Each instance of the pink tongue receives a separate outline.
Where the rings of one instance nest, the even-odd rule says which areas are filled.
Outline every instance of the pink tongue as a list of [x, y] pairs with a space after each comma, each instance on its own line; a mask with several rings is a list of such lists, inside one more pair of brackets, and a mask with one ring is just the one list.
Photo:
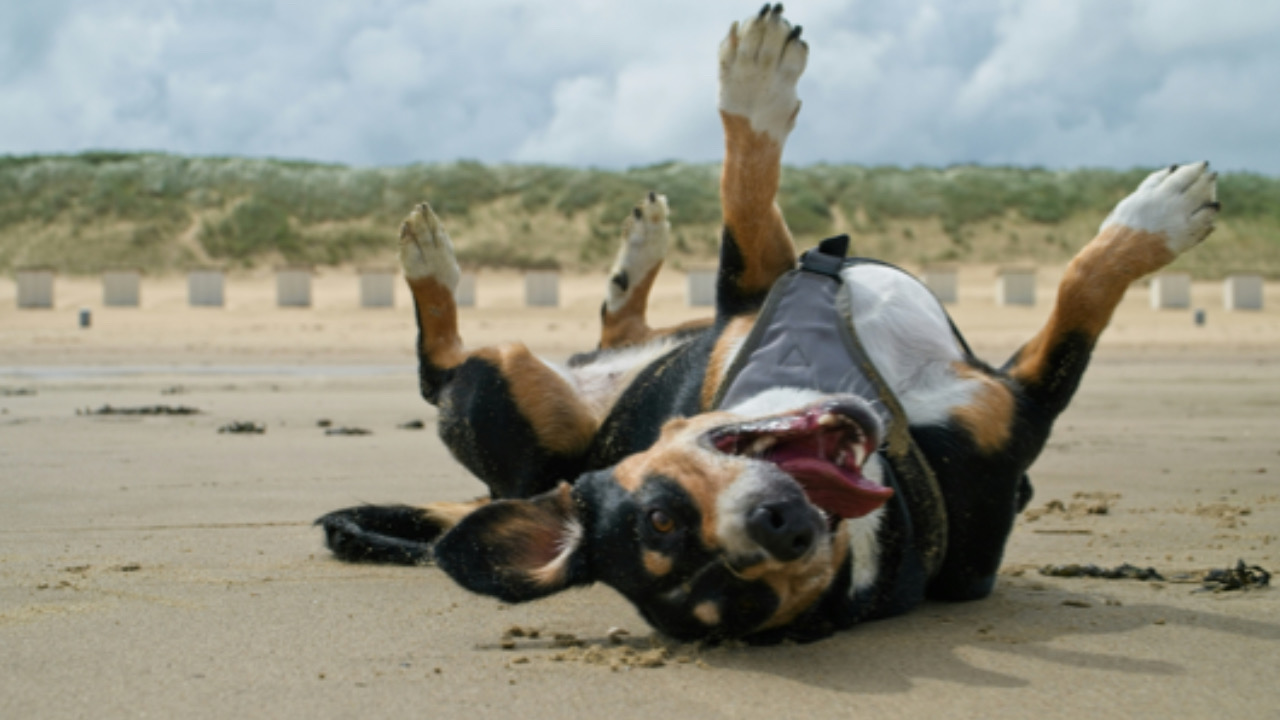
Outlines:
[[830, 513], [846, 519], [861, 517], [879, 508], [893, 496], [893, 490], [873, 483], [857, 474], [843, 472], [831, 463], [812, 457], [798, 457], [778, 462], [778, 467], [792, 476], [802, 485], [810, 502]]

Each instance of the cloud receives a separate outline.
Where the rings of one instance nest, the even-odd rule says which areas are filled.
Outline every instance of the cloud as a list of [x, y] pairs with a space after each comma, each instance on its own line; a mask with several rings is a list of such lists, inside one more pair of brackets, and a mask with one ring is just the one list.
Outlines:
[[[156, 149], [180, 153], [279, 156], [375, 165], [472, 158], [488, 162], [543, 162], [616, 167], [669, 160], [714, 161], [721, 153], [715, 98], [716, 49], [730, 22], [751, 11], [738, 3], [658, 0], [637, 4], [560, 0], [554, 5], [514, 0], [431, 1], [245, 0], [48, 0], [38, 3], [6, 3], [0, 10], [0, 153], [71, 152], [89, 148]], [[1054, 167], [1151, 165], [1207, 156], [1221, 167], [1280, 173], [1280, 148], [1271, 137], [1280, 125], [1280, 52], [1280, 6], [1241, 0], [1219, 0], [1210, 8], [1191, 0], [1081, 0], [1070, 2], [814, 0], [789, 12], [803, 26], [813, 54], [799, 90], [805, 107], [787, 152], [789, 163], [848, 162], [943, 165], [960, 162], [1036, 164]]]

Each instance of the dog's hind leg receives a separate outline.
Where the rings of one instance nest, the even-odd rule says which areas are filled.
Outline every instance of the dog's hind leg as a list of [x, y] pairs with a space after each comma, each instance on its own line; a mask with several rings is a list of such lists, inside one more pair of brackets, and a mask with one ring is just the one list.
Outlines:
[[1216, 173], [1208, 171], [1207, 161], [1183, 166], [1176, 165], [1153, 173], [1104, 220], [1097, 236], [1079, 252], [1067, 268], [1059, 286], [1056, 303], [1045, 326], [1009, 361], [1005, 370], [1042, 409], [1056, 415], [1066, 406], [1078, 385], [1096, 343], [1130, 284], [1170, 263], [1183, 252], [1204, 240], [1211, 231], [1219, 208], [1216, 198]]
[[721, 179], [723, 222], [719, 276], [717, 288], [717, 315], [721, 320], [757, 310], [775, 281], [796, 265], [796, 255], [792, 238], [775, 201], [780, 181], [782, 151], [800, 108], [795, 86], [807, 63], [808, 47], [800, 38], [800, 27], [793, 27], [782, 16], [782, 5], [766, 6], [758, 15], [742, 23], [735, 23], [720, 48], [719, 107], [725, 138], [725, 156]]
[[413, 298], [419, 336], [417, 349], [420, 361], [420, 379], [422, 395], [430, 402], [434, 403], [441, 387], [449, 381], [450, 371], [462, 363], [466, 356], [458, 330], [455, 292], [460, 276], [452, 242], [439, 219], [426, 202], [415, 207], [402, 223], [400, 231], [400, 254], [402, 267]]
[[579, 475], [581, 457], [593, 438], [599, 422], [567, 375], [537, 357], [522, 344], [516, 343], [465, 351], [458, 329], [454, 292], [459, 274], [450, 239], [430, 207], [425, 202], [414, 209], [401, 228], [401, 259], [406, 279], [412, 294], [419, 331], [418, 345], [420, 388], [425, 399], [439, 408], [439, 433], [455, 457], [489, 486], [493, 497], [527, 497], [552, 488], [557, 480]]
[[650, 328], [647, 319], [648, 301], [653, 284], [661, 268], [667, 248], [670, 229], [667, 219], [668, 209], [666, 196], [650, 192], [627, 218], [620, 247], [609, 277], [605, 300], [601, 309], [601, 334], [599, 349], [606, 350], [638, 345], [659, 338], [704, 330], [712, 323], [711, 318], [698, 319], [663, 328]]
[[668, 206], [665, 196], [650, 192], [642, 203], [634, 208], [624, 225], [622, 242], [609, 275], [605, 301], [601, 309], [602, 326], [599, 348], [606, 349], [638, 344], [648, 340], [654, 332], [647, 323], [646, 312], [650, 291], [663, 262], [667, 248], [670, 228], [667, 218]]

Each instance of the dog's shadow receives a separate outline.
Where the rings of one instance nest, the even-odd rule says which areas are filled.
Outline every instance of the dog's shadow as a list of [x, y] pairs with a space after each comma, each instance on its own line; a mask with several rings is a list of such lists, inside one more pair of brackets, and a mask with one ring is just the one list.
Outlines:
[[[981, 602], [958, 604], [929, 603], [899, 618], [868, 623], [816, 643], [758, 648], [718, 648], [703, 652], [702, 661], [715, 668], [769, 674], [837, 692], [884, 694], [909, 691], [917, 680], [930, 679], [981, 687], [1016, 688], [1033, 684], [1027, 677], [984, 669], [965, 658], [975, 652], [1009, 653], [1028, 661], [1141, 676], [1181, 676], [1191, 671], [1176, 662], [1107, 652], [1081, 651], [1055, 647], [1053, 640], [1078, 635], [1116, 634], [1157, 626], [1189, 626], [1261, 640], [1280, 640], [1280, 626], [1204, 610], [1190, 610], [1170, 605], [1107, 601], [1108, 592], [1078, 593], [1025, 580], [1004, 578], [993, 596]], [[1163, 592], [1187, 592], [1186, 586], [1176, 586]]]

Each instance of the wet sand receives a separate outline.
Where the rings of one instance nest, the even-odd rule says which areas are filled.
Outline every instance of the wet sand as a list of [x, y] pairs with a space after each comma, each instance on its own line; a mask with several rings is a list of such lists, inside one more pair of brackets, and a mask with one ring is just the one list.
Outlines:
[[[436, 570], [344, 565], [329, 558], [310, 520], [328, 510], [356, 503], [470, 498], [482, 490], [435, 439], [434, 411], [416, 396], [413, 315], [402, 287], [394, 310], [359, 310], [354, 274], [335, 272], [316, 278], [314, 309], [276, 309], [269, 275], [231, 279], [225, 309], [188, 309], [182, 279], [145, 279], [141, 309], [103, 308], [97, 281], [60, 278], [55, 310], [15, 311], [11, 282], [0, 282], [0, 709], [0, 717], [329, 717], [410, 715], [440, 717], [921, 717], [1271, 717], [1280, 705], [1273, 660], [1280, 645], [1280, 601], [1275, 591], [1202, 593], [1196, 583], [1046, 577], [1037, 571], [1044, 564], [1151, 565], [1170, 578], [1245, 561], [1280, 570], [1280, 306], [1272, 286], [1263, 312], [1224, 313], [1217, 283], [1195, 285], [1192, 305], [1207, 310], [1207, 325], [1195, 327], [1189, 310], [1151, 311], [1144, 288], [1131, 290], [1077, 396], [1031, 474], [1037, 495], [1013, 533], [1000, 584], [991, 599], [962, 605], [931, 603], [904, 617], [868, 624], [816, 644], [765, 648], [668, 646], [613, 592], [596, 586], [525, 606], [507, 606], [463, 592]], [[560, 309], [523, 310], [517, 276], [482, 275], [477, 308], [462, 311], [462, 332], [474, 345], [517, 338], [553, 358], [593, 345], [602, 278], [565, 278]], [[998, 363], [1035, 329], [1048, 312], [1054, 270], [1042, 270], [1040, 300], [1034, 308], [995, 308], [991, 268], [962, 270], [961, 302], [950, 309], [975, 350]], [[655, 319], [672, 323], [701, 313], [683, 306], [683, 278], [671, 272], [655, 290]], [[76, 413], [104, 406], [189, 405], [197, 415], [105, 416]], [[219, 434], [218, 428], [239, 420], [265, 425], [262, 435]], [[362, 436], [326, 436], [318, 421], [372, 431]], [[92, 328], [76, 327], [81, 307], [92, 310]]]

